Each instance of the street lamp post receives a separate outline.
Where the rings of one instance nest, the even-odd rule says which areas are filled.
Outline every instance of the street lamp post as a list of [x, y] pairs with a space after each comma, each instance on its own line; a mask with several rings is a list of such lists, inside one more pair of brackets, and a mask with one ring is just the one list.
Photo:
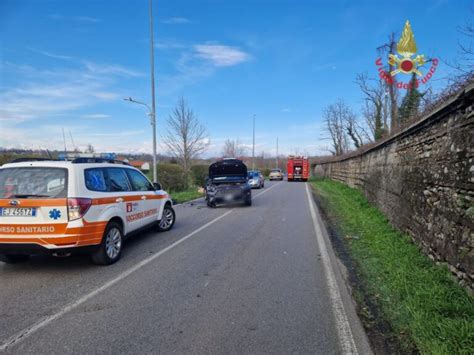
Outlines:
[[255, 113], [253, 116], [253, 138], [252, 155], [252, 169], [253, 171], [255, 167], [254, 166], [255, 149]]
[[153, 15], [152, 0], [149, 0], [149, 11], [150, 33], [150, 50], [151, 90], [151, 107], [147, 104], [135, 100], [130, 97], [125, 99], [124, 100], [145, 106], [148, 109], [153, 133], [153, 151], [152, 155], [153, 165], [153, 182], [157, 182], [157, 156], [156, 121], [155, 89], [154, 66], [154, 36], [153, 19]]
[[157, 178], [156, 157], [156, 123], [155, 116], [153, 108], [148, 105], [148, 104], [135, 100], [131, 97], [127, 98], [124, 98], [124, 100], [144, 106], [148, 109], [148, 115], [150, 118], [150, 122], [152, 126], [153, 132], [153, 182], [157, 182]]
[[152, 103], [151, 118], [151, 122], [153, 133], [153, 182], [157, 183], [156, 151], [157, 147], [156, 138], [156, 116], [155, 93], [155, 89], [154, 66], [154, 36], [153, 17], [152, 0], [149, 0], [149, 5], [150, 27], [150, 48], [151, 86], [151, 95]]
[[280, 168], [279, 167], [279, 158], [278, 153], [279, 155], [278, 148], [279, 148], [278, 145], [279, 141], [278, 143], [278, 136], [276, 139], [276, 169]]

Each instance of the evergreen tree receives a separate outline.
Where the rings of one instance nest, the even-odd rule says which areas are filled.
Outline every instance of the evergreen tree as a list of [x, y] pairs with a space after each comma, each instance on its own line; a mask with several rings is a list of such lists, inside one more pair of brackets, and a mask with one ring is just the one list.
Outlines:
[[385, 133], [382, 117], [382, 104], [380, 103], [376, 105], [375, 106], [374, 129], [374, 140], [376, 141], [380, 139], [384, 136], [386, 132]]
[[419, 91], [416, 85], [417, 80], [414, 72], [410, 83], [410, 87], [407, 91], [406, 95], [405, 95], [399, 108], [399, 121], [401, 125], [405, 124], [407, 122], [418, 113], [419, 108], [421, 99], [423, 95]]

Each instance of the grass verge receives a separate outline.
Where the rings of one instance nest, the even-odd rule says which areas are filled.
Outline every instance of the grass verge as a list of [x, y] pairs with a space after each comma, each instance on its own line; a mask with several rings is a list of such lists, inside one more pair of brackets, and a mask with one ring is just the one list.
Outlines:
[[398, 340], [401, 351], [405, 353], [416, 352], [431, 354], [474, 354], [474, 299], [454, 279], [446, 267], [437, 265], [419, 251], [409, 238], [393, 228], [383, 214], [369, 203], [362, 193], [341, 183], [328, 180], [313, 180], [311, 184], [327, 215], [332, 219], [344, 241], [355, 265], [357, 274], [363, 285], [365, 296], [370, 298], [370, 303], [375, 302], [380, 314], [389, 324]]
[[170, 193], [172, 200], [173, 198], [174, 203], [181, 203], [195, 199], [196, 199], [203, 196], [203, 194], [199, 192], [197, 188], [194, 187], [183, 191], [176, 192], [172, 192]]

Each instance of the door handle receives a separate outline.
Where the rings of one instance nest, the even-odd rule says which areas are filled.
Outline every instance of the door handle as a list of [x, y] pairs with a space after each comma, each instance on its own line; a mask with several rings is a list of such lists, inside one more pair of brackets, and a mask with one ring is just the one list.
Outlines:
[[122, 198], [117, 198], [116, 201], [118, 203], [122, 202], [125, 200]]
[[147, 196], [143, 195], [145, 196], [141, 196], [142, 201], [143, 200], [146, 200], [147, 198]]

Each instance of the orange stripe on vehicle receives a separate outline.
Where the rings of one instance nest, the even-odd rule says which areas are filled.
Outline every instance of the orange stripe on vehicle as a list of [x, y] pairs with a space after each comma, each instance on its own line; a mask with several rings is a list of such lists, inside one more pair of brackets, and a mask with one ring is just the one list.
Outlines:
[[[2, 226], [0, 226], [0, 243], [15, 243], [36, 244], [47, 247], [56, 246], [67, 246], [65, 245], [77, 246], [98, 245], [102, 240], [103, 234], [107, 224], [107, 221], [93, 222], [88, 222], [84, 221], [84, 226], [82, 227], [67, 228], [67, 224], [60, 224], [60, 230], [63, 232], [45, 234], [35, 233], [26, 234], [22, 233], [12, 233], [8, 234], [2, 233]], [[48, 227], [48, 225], [36, 225], [34, 226]]]
[[117, 202], [117, 199], [122, 199], [124, 203], [125, 202], [140, 201], [142, 198], [142, 196], [146, 196], [148, 200], [149, 198], [150, 200], [159, 199], [164, 199], [168, 197], [168, 195], [145, 195], [141, 194], [142, 195], [123, 196], [118, 196], [99, 198], [94, 198], [92, 202], [93, 206], [94, 205], [112, 204]]
[[73, 227], [67, 228], [68, 223], [30, 224], [0, 224], [0, 235], [33, 235], [37, 236], [46, 235], [80, 235], [92, 233], [103, 233], [107, 224], [107, 221], [91, 222], [83, 221], [84, 225], [80, 227]]
[[[63, 198], [52, 198], [50, 199], [0, 199], [0, 207], [40, 207], [61, 206], [67, 206], [67, 199]], [[13, 206], [9, 203], [12, 201], [17, 201], [18, 205]]]
[[169, 197], [169, 195], [156, 195], [152, 196], [148, 196], [149, 199], [165, 199]]
[[52, 223], [48, 224], [0, 224], [0, 235], [41, 235], [62, 234], [66, 231], [67, 223]]

